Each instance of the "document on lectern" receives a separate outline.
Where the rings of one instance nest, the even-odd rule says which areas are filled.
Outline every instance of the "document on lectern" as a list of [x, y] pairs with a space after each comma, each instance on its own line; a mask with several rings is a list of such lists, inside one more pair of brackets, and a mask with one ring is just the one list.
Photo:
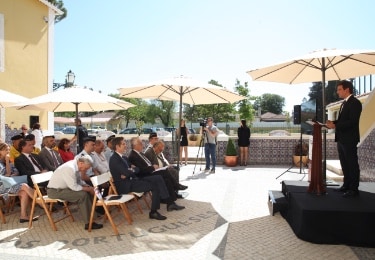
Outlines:
[[309, 120], [305, 122], [311, 125], [318, 124], [322, 127], [324, 127], [328, 129], [328, 126], [325, 124], [315, 120]]

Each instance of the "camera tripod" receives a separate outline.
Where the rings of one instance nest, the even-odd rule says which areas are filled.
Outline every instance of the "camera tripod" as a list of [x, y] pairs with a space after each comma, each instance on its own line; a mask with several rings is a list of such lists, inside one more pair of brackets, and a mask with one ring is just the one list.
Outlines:
[[302, 141], [302, 126], [301, 124], [300, 134], [300, 138], [299, 142], [300, 148], [300, 158], [299, 163], [300, 167], [299, 172], [295, 172], [290, 170], [296, 166], [293, 165], [290, 167], [285, 171], [275, 178], [277, 179], [283, 175], [287, 172], [302, 174], [303, 173], [304, 175], [301, 180], [301, 181], [305, 178], [306, 174], [305, 169], [304, 171], [305, 166], [303, 166], [302, 159], [303, 142]]
[[[200, 151], [201, 153], [201, 159], [203, 158], [204, 142], [204, 141], [206, 138], [206, 132], [207, 131], [203, 130], [203, 125], [202, 127], [202, 137], [200, 141], [198, 150], [195, 163], [193, 173], [194, 176], [195, 172], [195, 171], [197, 164], [199, 156]], [[201, 161], [199, 171], [202, 171], [202, 159]]]

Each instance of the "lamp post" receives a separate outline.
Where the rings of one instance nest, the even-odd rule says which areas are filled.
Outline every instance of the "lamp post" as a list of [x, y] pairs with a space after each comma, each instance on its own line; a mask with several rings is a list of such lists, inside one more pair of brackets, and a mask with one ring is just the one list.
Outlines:
[[61, 87], [68, 88], [73, 86], [74, 85], [75, 75], [71, 70], [69, 70], [66, 75], [65, 78], [65, 83], [53, 83], [53, 91], [55, 91]]

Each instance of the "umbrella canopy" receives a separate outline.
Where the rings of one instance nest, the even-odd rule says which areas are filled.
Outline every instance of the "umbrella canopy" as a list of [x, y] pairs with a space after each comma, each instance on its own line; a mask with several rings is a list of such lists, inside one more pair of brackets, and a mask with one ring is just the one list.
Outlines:
[[126, 97], [140, 98], [149, 99], [147, 98], [154, 99], [176, 101], [182, 103], [194, 105], [228, 103], [233, 103], [246, 98], [235, 93], [227, 90], [224, 88], [213, 85], [208, 83], [200, 82], [188, 77], [180, 76], [181, 77], [176, 77], [137, 86], [121, 88], [119, 90], [121, 96]]
[[[325, 107], [325, 82], [332, 80], [341, 80], [366, 75], [375, 74], [375, 50], [350, 50], [324, 49], [323, 50], [315, 51], [306, 55], [298, 57], [282, 63], [258, 69], [247, 71], [254, 81], [268, 81], [292, 84], [322, 81], [322, 121], [326, 122]], [[323, 172], [325, 181], [326, 159], [326, 131], [324, 131], [323, 140], [324, 145], [323, 154]]]
[[22, 96], [0, 89], [0, 108], [5, 108], [14, 105], [14, 104], [28, 100], [28, 99]]
[[[247, 98], [230, 91], [229, 91], [224, 88], [202, 82], [197, 81], [191, 78], [183, 76], [175, 77], [142, 85], [130, 87], [120, 88], [119, 91], [122, 97], [166, 100], [179, 102], [179, 123], [181, 122], [182, 112], [182, 103], [197, 105], [206, 104], [234, 103]], [[178, 165], [180, 159], [178, 154]], [[178, 142], [178, 151], [180, 143]]]
[[324, 50], [315, 51], [306, 55], [294, 58], [294, 59], [278, 64], [258, 69], [248, 71], [253, 80], [258, 81], [266, 81], [293, 84], [312, 82], [323, 80], [324, 75], [324, 81], [341, 80], [375, 73], [375, 50], [350, 50], [322, 49]]
[[[73, 86], [74, 87], [67, 88], [42, 95], [14, 105], [16, 107], [20, 110], [45, 110], [53, 112], [64, 112], [75, 111], [76, 119], [78, 119], [78, 111], [90, 112], [91, 111], [118, 110], [124, 110], [136, 106], [128, 102], [118, 99], [84, 88]], [[77, 147], [79, 143], [79, 135], [77, 135]]]
[[78, 110], [86, 112], [112, 110], [120, 110], [127, 109], [134, 106], [134, 105], [128, 102], [118, 99], [87, 89], [75, 86], [75, 87], [66, 88], [45, 94], [14, 105], [16, 107], [20, 110], [45, 110], [53, 112], [65, 112], [74, 111], [78, 112]]

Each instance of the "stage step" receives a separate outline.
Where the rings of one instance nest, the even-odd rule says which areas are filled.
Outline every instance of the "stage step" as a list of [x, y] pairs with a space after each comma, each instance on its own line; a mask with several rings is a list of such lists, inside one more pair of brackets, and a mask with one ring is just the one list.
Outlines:
[[281, 191], [269, 190], [268, 193], [268, 204], [269, 210], [271, 215], [274, 216], [274, 214], [288, 208], [288, 202], [286, 198], [282, 192]]

